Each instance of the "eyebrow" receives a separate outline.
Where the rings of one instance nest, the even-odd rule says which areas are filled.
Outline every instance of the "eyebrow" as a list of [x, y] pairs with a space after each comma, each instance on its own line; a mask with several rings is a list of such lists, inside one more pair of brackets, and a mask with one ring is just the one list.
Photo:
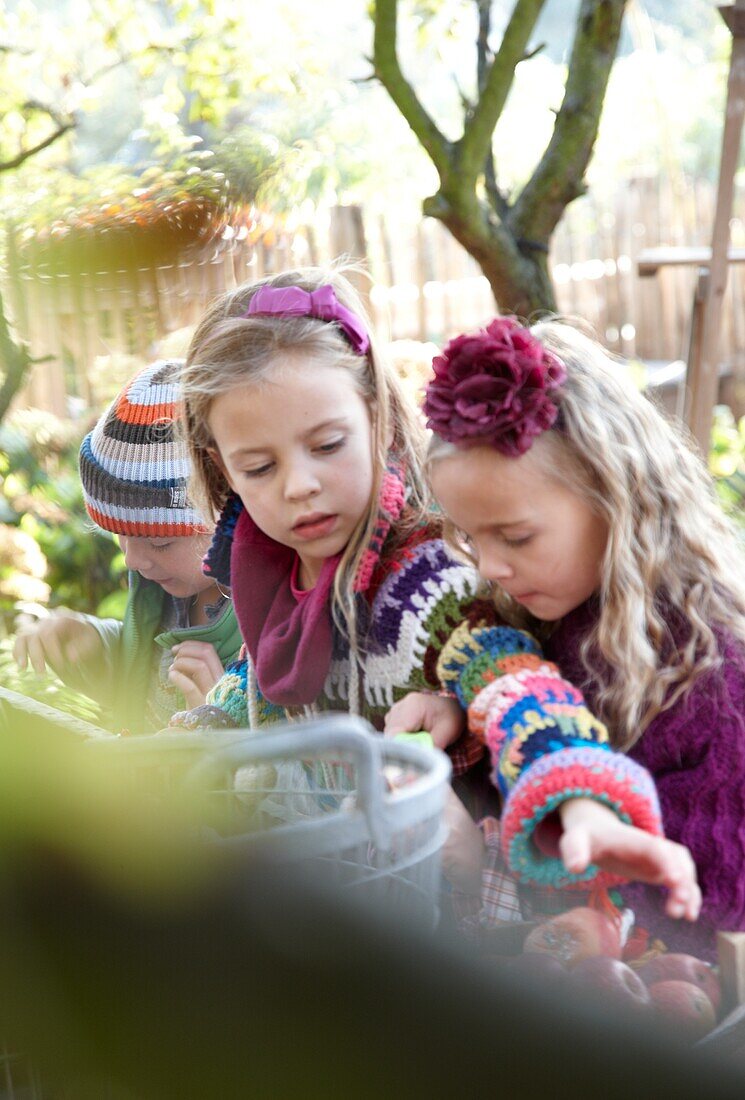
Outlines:
[[[338, 417], [325, 420], [313, 426], [303, 433], [302, 439], [306, 439], [323, 430], [330, 427], [339, 427], [346, 426], [347, 422], [347, 418], [343, 417]], [[228, 460], [233, 460], [245, 456], [259, 454], [264, 454], [271, 450], [270, 446], [262, 447], [240, 447], [232, 451], [228, 455]]]

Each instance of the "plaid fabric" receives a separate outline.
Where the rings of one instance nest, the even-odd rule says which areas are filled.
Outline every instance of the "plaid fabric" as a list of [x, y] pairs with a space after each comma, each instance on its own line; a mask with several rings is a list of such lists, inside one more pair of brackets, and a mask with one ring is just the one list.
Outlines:
[[467, 730], [453, 745], [449, 746], [447, 751], [451, 761], [452, 773], [454, 778], [465, 774], [483, 758], [485, 749], [482, 742]]
[[500, 824], [497, 818], [486, 817], [479, 824], [483, 834], [486, 851], [482, 872], [481, 895], [476, 897], [452, 890], [452, 908], [457, 925], [462, 934], [471, 939], [476, 939], [482, 929], [491, 928], [506, 922], [544, 920], [583, 902], [577, 891], [569, 895], [562, 890], [519, 883], [510, 872], [501, 845]]
[[486, 848], [486, 853], [482, 873], [481, 896], [477, 897], [456, 891], [452, 891], [452, 907], [459, 930], [469, 938], [477, 938], [480, 930], [485, 927], [492, 927], [500, 923], [524, 920], [521, 908], [518, 884], [508, 871], [501, 849], [499, 822], [496, 818], [489, 817], [480, 822]]

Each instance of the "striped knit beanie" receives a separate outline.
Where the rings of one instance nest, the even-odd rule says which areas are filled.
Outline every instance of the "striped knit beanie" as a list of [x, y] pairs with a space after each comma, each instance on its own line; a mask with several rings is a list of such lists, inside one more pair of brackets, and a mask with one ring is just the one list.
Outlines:
[[189, 460], [186, 443], [174, 436], [174, 425], [179, 415], [179, 374], [183, 360], [159, 360], [136, 375], [126, 386], [81, 444], [80, 473], [87, 512], [94, 522], [107, 531], [126, 536], [164, 537], [185, 536], [206, 531], [197, 512], [189, 506], [187, 499]]

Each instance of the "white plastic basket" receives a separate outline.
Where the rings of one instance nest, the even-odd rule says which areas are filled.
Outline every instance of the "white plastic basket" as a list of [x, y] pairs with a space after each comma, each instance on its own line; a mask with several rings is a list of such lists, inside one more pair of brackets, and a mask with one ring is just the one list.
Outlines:
[[442, 818], [451, 767], [445, 754], [416, 745], [381, 738], [361, 719], [343, 715], [330, 715], [250, 735], [207, 754], [191, 770], [186, 781], [229, 801], [234, 827], [219, 842], [254, 856], [309, 865], [331, 883], [363, 894], [366, 900], [414, 912], [425, 924], [436, 925], [439, 913], [440, 853], [446, 834]]
[[309, 721], [272, 726], [258, 733], [245, 730], [199, 731], [164, 731], [153, 736], [98, 740], [90, 747], [109, 756], [137, 782], [155, 791], [174, 784], [208, 792], [215, 805], [215, 842], [252, 857], [303, 865], [332, 885], [363, 893], [368, 900], [413, 909], [424, 923], [434, 926], [438, 918], [440, 852], [445, 836], [442, 816], [451, 768], [445, 753], [379, 737], [363, 719], [330, 713]]

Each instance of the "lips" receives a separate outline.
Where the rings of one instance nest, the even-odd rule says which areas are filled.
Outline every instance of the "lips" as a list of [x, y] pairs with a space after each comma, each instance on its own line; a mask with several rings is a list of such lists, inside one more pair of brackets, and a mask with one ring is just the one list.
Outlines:
[[522, 594], [511, 594], [511, 598], [518, 602], [523, 602], [528, 601], [535, 598], [540, 595], [539, 593], [534, 591], [530, 591]]
[[297, 537], [308, 540], [318, 538], [330, 534], [337, 522], [337, 516], [333, 514], [319, 513], [313, 513], [302, 517], [293, 525], [292, 530]]

